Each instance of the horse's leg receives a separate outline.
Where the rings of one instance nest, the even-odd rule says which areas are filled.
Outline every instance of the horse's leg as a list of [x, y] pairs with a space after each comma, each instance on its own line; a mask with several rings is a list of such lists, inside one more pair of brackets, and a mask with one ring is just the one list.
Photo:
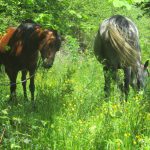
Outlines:
[[121, 98], [122, 100], [124, 90], [122, 89], [124, 89], [123, 85], [123, 81], [121, 81], [120, 74], [118, 74], [118, 69], [114, 69], [113, 71], [112, 69], [112, 78], [115, 82], [117, 84], [117, 88], [121, 91]]
[[14, 69], [14, 70], [6, 68], [6, 72], [10, 80], [10, 100], [15, 100], [16, 98], [16, 82], [18, 71]]
[[124, 87], [125, 99], [127, 102], [129, 91], [129, 86], [131, 78], [131, 69], [129, 66], [128, 68], [124, 68], [124, 76], [125, 74], [124, 79]]
[[110, 76], [113, 78], [111, 79], [115, 81], [114, 82], [118, 84], [118, 80], [119, 78], [117, 74], [117, 69], [111, 69], [110, 72]]
[[24, 98], [27, 99], [27, 95], [26, 86], [26, 80], [27, 70], [23, 70], [22, 73], [22, 77], [21, 77], [23, 89], [24, 94]]
[[109, 68], [105, 66], [103, 67], [104, 77], [105, 83], [104, 87], [105, 97], [109, 97], [110, 96], [110, 92], [111, 78], [111, 73], [110, 75], [111, 71], [110, 68]]
[[30, 81], [30, 85], [29, 86], [31, 94], [31, 99], [34, 106], [34, 94], [35, 88], [34, 79], [35, 69], [31, 69], [30, 71], [29, 69]]

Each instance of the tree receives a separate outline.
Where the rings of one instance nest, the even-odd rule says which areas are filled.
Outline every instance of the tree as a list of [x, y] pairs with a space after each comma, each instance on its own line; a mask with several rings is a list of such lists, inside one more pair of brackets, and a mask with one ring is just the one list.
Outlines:
[[146, 14], [148, 14], [150, 17], [150, 1], [148, 0], [109, 0], [109, 2], [114, 3], [112, 4], [116, 7], [125, 7], [130, 10], [132, 5], [134, 5], [141, 8], [144, 12], [143, 15]]

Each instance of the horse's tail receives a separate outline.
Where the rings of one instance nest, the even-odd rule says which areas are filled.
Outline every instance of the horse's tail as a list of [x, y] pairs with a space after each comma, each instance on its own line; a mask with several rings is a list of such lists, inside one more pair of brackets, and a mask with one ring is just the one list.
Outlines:
[[139, 53], [137, 49], [134, 45], [133, 43], [132, 45], [128, 42], [130, 42], [130, 38], [129, 40], [127, 33], [123, 32], [119, 27], [120, 26], [114, 25], [116, 24], [109, 23], [107, 27], [108, 31], [108, 38], [109, 38], [112, 45], [117, 54], [120, 59], [121, 65], [123, 67], [131, 66], [134, 70], [136, 67], [137, 63], [139, 59]]

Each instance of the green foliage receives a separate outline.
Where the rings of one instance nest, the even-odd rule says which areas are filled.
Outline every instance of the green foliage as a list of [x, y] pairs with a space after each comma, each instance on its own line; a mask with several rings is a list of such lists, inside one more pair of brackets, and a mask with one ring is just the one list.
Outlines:
[[148, 2], [148, 0], [109, 0], [109, 2], [113, 2], [113, 5], [116, 7], [120, 7], [124, 6], [128, 9], [131, 9], [131, 6], [130, 5], [132, 4], [144, 2]]
[[[46, 0], [42, 1], [38, 0], [1, 0], [0, 3], [0, 13], [1, 11], [0, 22], [1, 26], [0, 27], [0, 33], [5, 31], [5, 29], [9, 26], [15, 26], [19, 24], [22, 20], [29, 18], [34, 20], [38, 22], [44, 27], [49, 28], [53, 28], [59, 31], [63, 37], [69, 35], [77, 39], [81, 48], [82, 49], [91, 48], [93, 43], [92, 40], [91, 40], [97, 30], [99, 23], [106, 18], [119, 13], [122, 14], [127, 14], [127, 10], [123, 8], [123, 9], [113, 7], [112, 2], [117, 6], [127, 5], [127, 7], [131, 7], [130, 2], [114, 0], [109, 3], [107, 1], [99, 0], [92, 1], [86, 0], [82, 1], [78, 0], [73, 1], [67, 0], [56, 0], [58, 1], [50, 0]], [[141, 15], [140, 11], [136, 16]], [[83, 48], [82, 45], [86, 45]]]
[[137, 6], [138, 7], [139, 7], [143, 10], [144, 10], [143, 16], [145, 14], [146, 14], [150, 15], [149, 11], [150, 9], [150, 4], [149, 0], [107, 0], [111, 3], [113, 3], [114, 7], [119, 7], [119, 8], [123, 7], [121, 8], [125, 7], [128, 11], [129, 10], [131, 9], [133, 4]]

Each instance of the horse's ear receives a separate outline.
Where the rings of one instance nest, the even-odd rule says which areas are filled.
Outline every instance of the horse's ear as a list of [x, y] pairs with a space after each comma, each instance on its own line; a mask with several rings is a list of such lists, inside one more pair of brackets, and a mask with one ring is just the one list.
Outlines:
[[147, 60], [144, 65], [144, 69], [148, 69], [147, 68], [149, 64], [149, 60]]

